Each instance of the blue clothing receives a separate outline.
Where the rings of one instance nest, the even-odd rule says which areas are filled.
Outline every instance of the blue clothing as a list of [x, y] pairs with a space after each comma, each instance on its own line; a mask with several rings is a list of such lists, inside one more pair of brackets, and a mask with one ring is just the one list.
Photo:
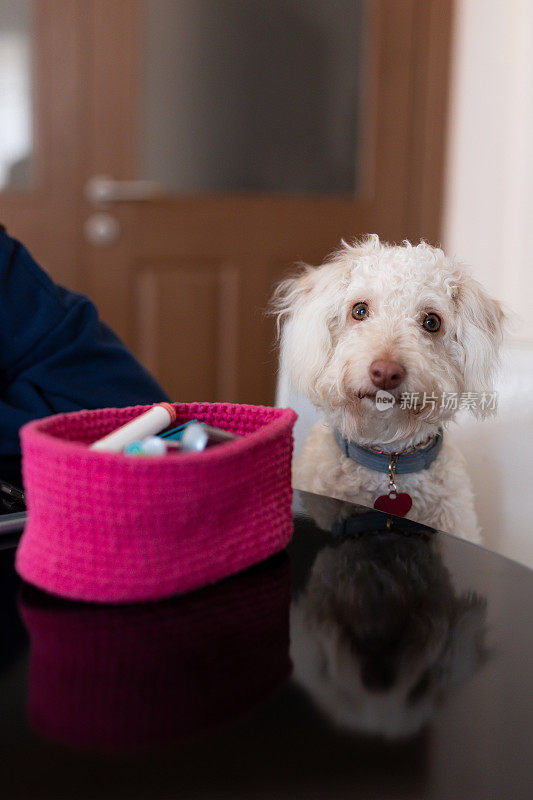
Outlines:
[[22, 245], [0, 228], [0, 456], [20, 453], [18, 430], [21, 426], [30, 420], [52, 414], [85, 408], [114, 407], [151, 403], [168, 400], [164, 391], [107, 326], [100, 321], [94, 304], [85, 297], [55, 284], [37, 264]]

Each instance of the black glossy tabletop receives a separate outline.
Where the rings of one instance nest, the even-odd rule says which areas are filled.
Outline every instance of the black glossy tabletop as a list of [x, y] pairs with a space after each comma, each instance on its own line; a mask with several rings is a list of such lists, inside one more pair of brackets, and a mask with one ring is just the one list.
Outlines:
[[205, 589], [160, 603], [124, 606], [96, 606], [59, 601], [19, 583], [13, 569], [14, 548], [0, 550], [1, 640], [0, 667], [0, 798], [262, 798], [378, 798], [530, 800], [533, 795], [533, 744], [532, 637], [533, 573], [525, 567], [459, 539], [327, 498], [296, 494], [294, 537], [287, 551], [242, 574]]

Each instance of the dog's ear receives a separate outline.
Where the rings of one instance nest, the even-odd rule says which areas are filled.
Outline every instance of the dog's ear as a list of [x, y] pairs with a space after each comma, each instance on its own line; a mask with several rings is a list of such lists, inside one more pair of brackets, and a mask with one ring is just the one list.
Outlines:
[[[505, 315], [499, 302], [491, 298], [477, 281], [470, 277], [462, 275], [457, 284], [453, 297], [457, 312], [456, 337], [462, 350], [464, 387], [465, 391], [481, 394], [491, 392], [493, 375], [499, 364], [499, 350], [503, 338]], [[472, 411], [484, 416], [487, 410], [480, 406], [479, 397]]]
[[270, 301], [270, 309], [272, 314], [276, 316], [279, 327], [289, 317], [293, 315], [301, 301], [310, 294], [316, 281], [316, 275], [319, 269], [306, 264], [300, 264], [296, 274], [281, 281], [277, 286]]
[[300, 273], [296, 276], [283, 281], [277, 288], [271, 303], [278, 320], [278, 333], [281, 329], [280, 344], [280, 371], [288, 375], [292, 387], [301, 394], [308, 395], [313, 393], [313, 387], [327, 357], [331, 349], [331, 338], [320, 301], [320, 293], [317, 289], [320, 275], [323, 269], [302, 265]]
[[297, 392], [313, 397], [318, 377], [331, 353], [332, 343], [328, 322], [328, 311], [325, 300], [327, 284], [332, 280], [331, 265], [316, 267], [302, 265], [298, 274], [281, 282], [275, 291], [271, 303], [272, 313], [277, 316], [280, 339], [280, 371], [288, 376], [292, 386]]

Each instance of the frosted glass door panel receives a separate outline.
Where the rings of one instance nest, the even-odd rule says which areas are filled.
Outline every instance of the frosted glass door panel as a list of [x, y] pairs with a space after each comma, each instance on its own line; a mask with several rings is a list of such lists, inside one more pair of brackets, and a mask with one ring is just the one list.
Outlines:
[[364, 8], [363, 0], [145, 0], [141, 134], [139, 177], [157, 180], [172, 191], [187, 193], [243, 191], [285, 193], [355, 193], [358, 182], [358, 133], [362, 112], [360, 106]]
[[32, 75], [32, 31], [33, 3], [29, 0], [0, 0], [0, 190], [27, 188], [31, 182], [33, 138]]

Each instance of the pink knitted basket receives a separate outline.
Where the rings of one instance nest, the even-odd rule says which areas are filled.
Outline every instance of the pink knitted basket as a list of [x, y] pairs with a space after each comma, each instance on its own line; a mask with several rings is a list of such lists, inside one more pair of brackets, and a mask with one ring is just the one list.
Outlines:
[[217, 581], [262, 560], [285, 547], [292, 535], [291, 490], [292, 429], [296, 416], [293, 410], [242, 405], [193, 403], [175, 404], [177, 424], [193, 418], [241, 435], [241, 439], [212, 447], [202, 453], [176, 454], [152, 458], [91, 451], [87, 446], [146, 410], [149, 406], [74, 412], [31, 422], [22, 428], [23, 473], [29, 516], [17, 553], [16, 564], [19, 574], [27, 581], [57, 596], [88, 601], [127, 602], [162, 598]]

